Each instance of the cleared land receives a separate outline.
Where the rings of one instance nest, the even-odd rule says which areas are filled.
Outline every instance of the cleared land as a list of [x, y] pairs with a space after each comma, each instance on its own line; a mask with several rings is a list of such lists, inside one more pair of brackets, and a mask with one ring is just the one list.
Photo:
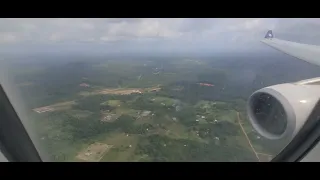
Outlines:
[[89, 92], [80, 92], [79, 94], [83, 96], [87, 96], [101, 94], [105, 94], [122, 95], [127, 95], [136, 93], [137, 94], [141, 94], [147, 92], [156, 92], [162, 89], [159, 86], [147, 88], [108, 88], [100, 90]]
[[80, 152], [77, 156], [78, 159], [86, 161], [90, 161], [95, 162], [100, 161], [100, 160], [106, 152], [110, 150], [113, 146], [114, 145], [110, 145], [101, 143], [93, 143], [95, 144], [91, 144], [88, 148], [83, 151]]
[[106, 94], [123, 95], [127, 95], [135, 93], [139, 93], [140, 94], [142, 93], [142, 89], [138, 89], [128, 88], [130, 89], [122, 88], [109, 88], [105, 89], [91, 92], [80, 92], [79, 94], [83, 96], [97, 95], [100, 94]]
[[101, 91], [96, 92], [99, 94], [108, 94], [123, 95], [128, 95], [133, 93], [137, 93], [141, 94], [143, 90], [141, 89], [105, 89]]
[[113, 146], [113, 148], [109, 150], [111, 151], [106, 152], [101, 160], [102, 161], [128, 161], [134, 154], [135, 149], [139, 140], [138, 136], [136, 135], [129, 134], [123, 133], [113, 133], [104, 140], [105, 143], [114, 145]]
[[63, 110], [70, 109], [72, 105], [75, 105], [76, 104], [75, 101], [69, 101], [65, 102], [57, 103], [52, 105], [36, 108], [32, 110], [36, 112], [38, 113], [49, 112], [60, 110]]
[[103, 113], [103, 115], [101, 119], [102, 122], [113, 122], [118, 119], [118, 117], [121, 115], [117, 114], [107, 113]]

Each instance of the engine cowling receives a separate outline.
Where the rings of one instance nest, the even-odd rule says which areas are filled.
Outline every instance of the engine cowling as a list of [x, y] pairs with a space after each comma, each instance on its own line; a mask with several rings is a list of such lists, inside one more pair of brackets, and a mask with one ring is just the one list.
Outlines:
[[247, 107], [247, 112], [249, 120], [256, 131], [263, 136], [268, 139], [278, 140], [281, 139], [293, 138], [299, 131], [305, 123], [320, 97], [320, 85], [307, 85], [300, 83], [287, 83], [285, 84], [280, 84], [263, 88], [255, 92], [249, 97]]

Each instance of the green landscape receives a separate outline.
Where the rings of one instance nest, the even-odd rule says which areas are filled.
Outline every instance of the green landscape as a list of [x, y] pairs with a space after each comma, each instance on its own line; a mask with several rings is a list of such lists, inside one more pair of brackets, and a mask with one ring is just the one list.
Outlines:
[[75, 161], [79, 162], [96, 161], [269, 161], [282, 147], [261, 137], [252, 128], [247, 119], [245, 106], [247, 98], [255, 87], [239, 88], [229, 78], [231, 73], [238, 73], [232, 69], [226, 70], [221, 67], [212, 65], [210, 61], [198, 59], [194, 60], [185, 58], [157, 60], [150, 58], [143, 58], [139, 60], [121, 60], [79, 61], [64, 63], [49, 64], [31, 63], [20, 68], [12, 68], [14, 86], [18, 89], [28, 110], [28, 119], [36, 129], [37, 139], [32, 140], [39, 142], [51, 161]]
[[[313, 92], [313, 88], [303, 85], [299, 88], [295, 82], [320, 76], [320, 66], [314, 65], [315, 45], [320, 45], [320, 20], [315, 18], [0, 18], [0, 80], [2, 104], [0, 108], [0, 124], [3, 130], [0, 134], [0, 162], [13, 161], [72, 162], [266, 162], [287, 159], [287, 156], [275, 158], [291, 142], [293, 147], [301, 140], [291, 141], [295, 135], [308, 135], [309, 123], [293, 121], [313, 117], [314, 111], [295, 111], [300, 108], [307, 109], [313, 105], [312, 92], [305, 96], [303, 90]], [[292, 95], [286, 88], [292, 86], [298, 87]], [[256, 131], [249, 120], [247, 111], [252, 118]], [[308, 84], [314, 85], [316, 81], [311, 80]], [[301, 91], [302, 95], [292, 96]], [[288, 156], [292, 152], [288, 146]], [[283, 82], [292, 84], [282, 86]], [[256, 93], [261, 88], [268, 88]], [[311, 59], [310, 63], [304, 59]], [[8, 105], [7, 98], [12, 106]]]

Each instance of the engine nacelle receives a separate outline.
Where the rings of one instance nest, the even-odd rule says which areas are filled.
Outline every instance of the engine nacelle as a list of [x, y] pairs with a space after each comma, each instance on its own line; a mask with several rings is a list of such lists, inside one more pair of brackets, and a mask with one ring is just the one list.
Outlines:
[[272, 139], [276, 140], [289, 138], [293, 138], [299, 131], [307, 120], [309, 116], [319, 99], [320, 95], [320, 85], [306, 85], [302, 83], [287, 83], [285, 84], [280, 84], [263, 88], [253, 93], [248, 100], [247, 109], [247, 113], [250, 121], [256, 131], [267, 139]]

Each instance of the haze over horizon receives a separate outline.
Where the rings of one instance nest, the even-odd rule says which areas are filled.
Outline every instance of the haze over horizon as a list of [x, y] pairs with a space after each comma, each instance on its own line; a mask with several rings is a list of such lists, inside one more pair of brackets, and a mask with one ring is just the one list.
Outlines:
[[267, 48], [259, 43], [259, 40], [264, 37], [267, 30], [272, 29], [276, 37], [283, 38], [289, 40], [313, 44], [320, 44], [320, 19], [298, 19], [252, 18], [218, 19], [195, 18], [184, 19], [168, 18], [160, 19], [156, 18], [150, 19], [119, 18], [103, 19], [26, 19], [0, 19], [0, 53], [11, 53], [15, 54], [36, 53], [85, 53], [89, 54], [127, 53], [204, 53], [247, 52], [264, 52]]
[[[191, 162], [225, 161], [230, 162], [260, 162], [269, 161], [280, 153], [289, 142], [291, 128], [283, 126], [281, 132], [276, 126], [274, 131], [271, 125], [296, 123], [294, 118], [286, 117], [287, 113], [297, 113], [290, 110], [298, 104], [294, 97], [303, 98], [303, 95], [288, 93], [286, 84], [320, 76], [320, 67], [289, 55], [260, 43], [268, 30], [272, 29], [276, 38], [305, 43], [320, 45], [320, 19], [269, 19], [249, 18], [225, 19], [126, 19], [0, 19], [0, 84], [32, 141], [42, 161], [75, 162], [150, 162], [154, 161]], [[262, 123], [267, 131], [281, 139], [271, 140], [263, 132], [263, 126], [255, 129], [252, 125], [256, 122], [263, 122], [271, 116], [272, 123]], [[313, 109], [311, 102], [304, 108], [307, 113]], [[292, 92], [297, 94], [301, 88], [295, 85]], [[317, 102], [308, 93], [307, 101]], [[304, 48], [300, 51], [295, 49], [290, 52], [303, 52]], [[0, 161], [5, 161], [0, 152]], [[253, 116], [257, 121], [251, 122]], [[274, 39], [268, 43], [278, 41]], [[258, 93], [252, 94], [266, 87]], [[301, 111], [307, 118], [306, 113]]]

